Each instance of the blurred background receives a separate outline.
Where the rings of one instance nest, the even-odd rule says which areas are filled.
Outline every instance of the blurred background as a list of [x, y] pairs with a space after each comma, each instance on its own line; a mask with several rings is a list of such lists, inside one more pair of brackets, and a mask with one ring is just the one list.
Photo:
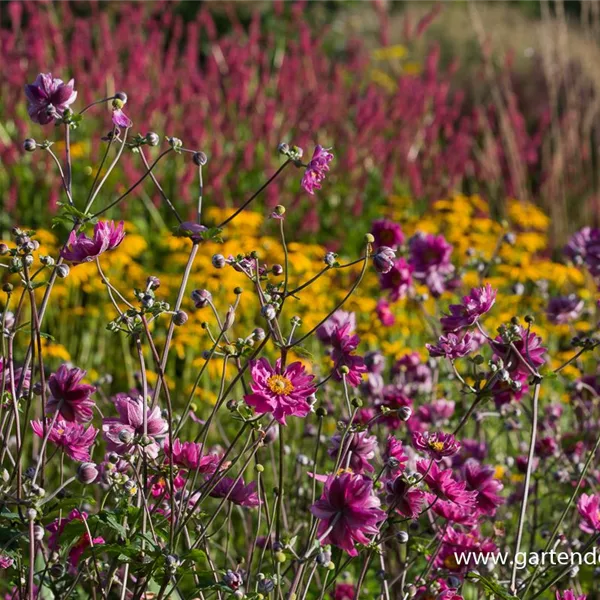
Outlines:
[[[535, 202], [552, 217], [553, 240], [559, 245], [573, 228], [598, 219], [598, 170], [600, 59], [600, 5], [596, 2], [552, 2], [544, 0], [521, 2], [141, 2], [4, 2], [0, 4], [0, 200], [3, 208], [0, 227], [5, 228], [16, 221], [36, 225], [59, 200], [59, 183], [47, 156], [24, 156], [20, 142], [26, 137], [54, 139], [52, 126], [40, 127], [28, 121], [22, 85], [44, 70], [64, 79], [75, 78], [79, 106], [122, 89], [129, 95], [127, 111], [134, 122], [133, 133], [151, 131], [182, 138], [186, 146], [204, 150], [209, 157], [206, 188], [210, 203], [233, 207], [280, 164], [275, 149], [280, 141], [294, 142], [310, 153], [315, 142], [332, 147], [337, 159], [326, 188], [315, 198], [304, 195], [289, 177], [271, 188], [264, 200], [269, 207], [286, 198], [305, 237], [336, 245], [336, 233], [361, 220], [366, 227], [392, 196], [406, 197], [423, 207], [454, 192], [481, 195], [502, 219], [508, 198]], [[110, 123], [109, 108], [90, 111], [75, 138], [75, 185], [89, 185]], [[193, 169], [181, 162], [164, 168], [160, 175], [178, 207], [194, 206]], [[158, 195], [148, 185], [145, 192], [129, 200], [124, 215], [160, 223], [165, 214], [158, 206]], [[130, 154], [112, 179], [124, 188], [144, 171], [138, 158]]]

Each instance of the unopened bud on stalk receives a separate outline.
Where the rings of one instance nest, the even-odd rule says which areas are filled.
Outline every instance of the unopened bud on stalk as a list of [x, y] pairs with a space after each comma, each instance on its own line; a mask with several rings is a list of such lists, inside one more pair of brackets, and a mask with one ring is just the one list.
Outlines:
[[182, 310], [179, 310], [174, 314], [173, 321], [176, 326], [181, 326], [185, 324], [188, 320], [188, 316], [186, 312]]
[[24, 150], [28, 152], [32, 152], [36, 150], [37, 146], [37, 144], [35, 140], [31, 138], [26, 138], [28, 139], [24, 140], [23, 145]]
[[199, 166], [203, 166], [207, 164], [207, 156], [204, 152], [198, 151], [193, 154], [193, 160], [195, 165]]
[[160, 142], [160, 138], [157, 133], [153, 132], [150, 132], [146, 134], [145, 138], [148, 145], [153, 147], [158, 146]]
[[95, 463], [89, 462], [83, 462], [79, 467], [77, 473], [77, 477], [80, 482], [86, 485], [93, 483], [97, 478], [98, 474], [98, 470]]
[[62, 279], [68, 277], [70, 270], [68, 266], [68, 265], [63, 264], [56, 266], [56, 272], [58, 277]]
[[261, 313], [263, 317], [270, 321], [276, 318], [276, 310], [274, 306], [270, 304], [267, 304], [262, 308]]
[[212, 266], [218, 269], [224, 268], [226, 264], [226, 260], [224, 256], [220, 254], [214, 254], [212, 258]]

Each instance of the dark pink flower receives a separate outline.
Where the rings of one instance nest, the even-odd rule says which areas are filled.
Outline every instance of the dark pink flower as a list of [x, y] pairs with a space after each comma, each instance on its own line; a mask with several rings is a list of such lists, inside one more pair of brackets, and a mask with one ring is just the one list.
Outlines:
[[566, 590], [562, 592], [557, 589], [555, 599], [558, 600], [586, 600], [587, 596], [584, 594], [579, 595], [575, 592], [571, 590]]
[[463, 475], [467, 490], [477, 492], [476, 499], [476, 507], [483, 512], [491, 516], [495, 514], [497, 507], [504, 503], [504, 499], [497, 494], [503, 489], [502, 485], [495, 477], [495, 469], [490, 466], [480, 464], [473, 460], [469, 460], [465, 465], [463, 469]]
[[209, 495], [216, 498], [225, 498], [235, 504], [245, 507], [255, 507], [262, 504], [256, 491], [256, 482], [254, 481], [245, 486], [243, 479], [234, 480], [233, 478], [223, 477]]
[[477, 492], [467, 490], [465, 482], [456, 481], [453, 477], [452, 471], [448, 468], [442, 469], [433, 461], [420, 460], [417, 464], [417, 470], [423, 477], [423, 479], [431, 491], [443, 500], [447, 500], [464, 507], [472, 507], [476, 504]]
[[46, 407], [48, 413], [54, 413], [58, 410], [66, 421], [88, 422], [93, 418], [94, 401], [89, 397], [96, 390], [95, 386], [80, 383], [87, 372], [77, 368], [70, 368], [63, 364], [56, 372], [49, 377], [48, 384], [50, 391], [50, 397]]
[[542, 346], [543, 339], [532, 331], [528, 331], [523, 325], [519, 329], [519, 338], [512, 343], [518, 352], [515, 352], [511, 346], [503, 342], [501, 336], [497, 336], [494, 342], [491, 342], [495, 355], [502, 358], [506, 368], [511, 374], [518, 373], [528, 376], [530, 375], [530, 371], [523, 361], [527, 362], [535, 371], [545, 363], [546, 348]]
[[346, 367], [348, 371], [345, 375], [346, 382], [353, 387], [357, 387], [362, 381], [362, 374], [367, 372], [367, 368], [362, 357], [354, 353], [360, 341], [359, 337], [351, 332], [350, 324], [348, 324], [335, 328], [331, 335], [331, 341], [332, 349], [331, 356], [334, 362], [334, 379], [342, 381], [342, 367]]
[[393, 266], [387, 271], [382, 273], [380, 277], [380, 286], [382, 290], [388, 290], [390, 299], [394, 302], [402, 298], [406, 297], [412, 286], [413, 279], [412, 278], [413, 267], [407, 263], [403, 256], [394, 261]]
[[354, 600], [355, 596], [356, 590], [355, 586], [351, 584], [346, 584], [342, 583], [336, 585], [330, 595], [331, 600]]
[[468, 527], [473, 527], [477, 524], [480, 514], [478, 510], [474, 510], [472, 506], [462, 506], [450, 501], [441, 500], [434, 494], [426, 494], [426, 503], [430, 506], [433, 512], [451, 523], [458, 524]]
[[404, 472], [408, 461], [408, 457], [404, 451], [401, 441], [397, 440], [393, 435], [389, 434], [386, 443], [386, 448], [383, 454], [383, 459], [386, 463], [388, 473], [394, 476], [396, 476]]
[[354, 312], [347, 312], [343, 310], [336, 310], [317, 330], [317, 336], [322, 343], [329, 345], [332, 343], [332, 336], [335, 331], [347, 325], [347, 329], [349, 333], [354, 333], [356, 326], [356, 318]]
[[7, 569], [11, 567], [14, 563], [14, 559], [6, 555], [2, 554], [0, 554], [0, 569]]
[[470, 571], [477, 566], [480, 562], [475, 562], [478, 556], [483, 553], [490, 557], [497, 553], [497, 547], [490, 539], [480, 537], [479, 532], [475, 529], [467, 533], [456, 530], [452, 527], [448, 527], [445, 531], [442, 540], [442, 544], [434, 562], [434, 566], [438, 568], [444, 568], [452, 572], [463, 573]]
[[[104, 418], [102, 426], [103, 436], [108, 441], [107, 448], [120, 454], [132, 452], [134, 437], [144, 435], [144, 408], [146, 404], [147, 435], [153, 438], [159, 437], [167, 432], [169, 424], [162, 418], [160, 409], [157, 405], [151, 410], [141, 396], [133, 397], [123, 394], [117, 394], [112, 400], [120, 418]], [[159, 445], [154, 441], [143, 448], [148, 455], [154, 459], [158, 455]]]
[[413, 270], [413, 279], [426, 284], [433, 296], [438, 297], [447, 289], [455, 287], [454, 277], [455, 267], [450, 261], [453, 248], [442, 235], [427, 234], [419, 232], [410, 239], [409, 244], [410, 258], [409, 262]]
[[382, 299], [377, 302], [375, 311], [382, 325], [386, 327], [390, 327], [394, 325], [395, 321], [394, 314], [391, 312], [389, 303]]
[[432, 357], [445, 357], [451, 360], [464, 357], [476, 350], [478, 346], [470, 332], [466, 332], [462, 338], [453, 333], [449, 333], [440, 337], [437, 345], [426, 344], [426, 347]]
[[65, 260], [76, 264], [93, 261], [98, 256], [108, 250], [111, 250], [119, 246], [125, 236], [124, 225], [122, 221], [115, 226], [114, 221], [99, 221], [94, 227], [94, 234], [93, 238], [89, 238], [83, 232], [78, 236], [73, 230], [70, 234], [67, 245], [62, 252], [62, 256]]
[[[86, 429], [83, 425], [75, 422], [69, 422], [58, 418], [48, 436], [48, 441], [63, 449], [68, 456], [72, 459], [81, 462], [90, 461], [90, 449], [96, 438], [98, 430], [91, 426]], [[44, 438], [44, 426], [42, 421], [31, 421], [31, 425], [34, 432], [40, 438]], [[47, 418], [45, 427], [49, 428], [52, 420]]]
[[[58, 550], [60, 537], [68, 523], [75, 520], [82, 521], [86, 521], [88, 517], [87, 513], [75, 509], [70, 512], [67, 518], [61, 518], [57, 519], [46, 528], [51, 534], [48, 541], [48, 545], [51, 550]], [[90, 538], [87, 530], [72, 547], [69, 552], [69, 563], [72, 568], [76, 568], [83, 553], [86, 549], [92, 545], [96, 546], [104, 544], [105, 540], [101, 537]]]
[[488, 282], [483, 288], [473, 288], [468, 296], [464, 296], [461, 304], [450, 305], [449, 310], [451, 312], [440, 319], [444, 332], [455, 332], [461, 329], [474, 325], [481, 316], [489, 311], [495, 302], [497, 291], [495, 291]]
[[382, 246], [397, 249], [404, 243], [405, 238], [400, 225], [388, 219], [379, 219], [372, 222], [371, 233], [375, 239], [374, 245], [378, 247]]
[[60, 79], [53, 78], [51, 73], [44, 74], [40, 72], [33, 84], [29, 84], [25, 86], [25, 93], [29, 102], [28, 109], [28, 114], [34, 122], [44, 125], [51, 122], [62, 115], [65, 109], [75, 101], [77, 94], [74, 90], [74, 80], [72, 79], [66, 84]]
[[386, 385], [382, 392], [381, 399], [376, 404], [377, 409], [384, 407], [386, 413], [379, 420], [384, 423], [392, 430], [396, 430], [402, 425], [403, 421], [397, 411], [405, 407], [412, 408], [412, 400], [404, 393], [400, 387], [392, 385]]
[[[349, 466], [355, 473], [374, 472], [374, 467], [368, 462], [374, 458], [377, 445], [377, 437], [369, 435], [365, 430], [359, 432], [349, 433], [343, 440], [343, 456], [350, 456], [350, 461]], [[337, 433], [331, 439], [328, 454], [333, 458], [337, 457], [342, 441], [342, 433]]]
[[193, 471], [197, 471], [201, 474], [212, 475], [217, 469], [220, 459], [219, 453], [211, 452], [207, 454], [204, 453], [202, 444], [191, 442], [181, 442], [176, 438], [171, 449], [168, 438], [164, 443], [164, 450], [167, 457], [172, 451], [173, 461], [174, 464], [184, 467]]
[[368, 544], [370, 541], [367, 535], [376, 535], [379, 531], [378, 524], [385, 519], [386, 513], [380, 509], [380, 501], [373, 491], [373, 484], [371, 480], [364, 476], [343, 471], [340, 475], [327, 477], [322, 497], [310, 508], [312, 514], [321, 521], [318, 528], [318, 536], [322, 544], [330, 544], [340, 548], [345, 551], [351, 556], [357, 556], [358, 552], [355, 547], [355, 543]]
[[436, 600], [464, 600], [463, 596], [459, 594], [457, 589], [449, 589], [444, 591], [437, 596]]
[[588, 227], [584, 227], [573, 235], [567, 244], [564, 249], [565, 254], [573, 261], [580, 264], [586, 258], [586, 248], [591, 239], [598, 236], [599, 230]]
[[434, 460], [439, 461], [443, 458], [452, 456], [460, 450], [460, 444], [452, 434], [448, 434], [441, 432], [436, 432], [432, 433], [428, 432], [415, 432], [413, 435], [413, 443], [416, 448], [425, 452]]
[[306, 373], [304, 366], [299, 362], [290, 363], [282, 372], [280, 360], [277, 360], [275, 368], [270, 365], [265, 357], [251, 363], [251, 372], [253, 380], [251, 387], [253, 393], [244, 397], [245, 402], [250, 406], [254, 407], [258, 414], [271, 413], [278, 422], [285, 425], [287, 416], [294, 416], [305, 417], [310, 411], [310, 405], [307, 400], [317, 389], [311, 385], [315, 376]]
[[132, 122], [123, 111], [122, 109], [126, 101], [119, 98], [115, 98], [112, 103], [112, 118], [113, 124], [119, 127], [124, 128], [128, 128], [132, 126]]
[[584, 301], [574, 294], [566, 296], [553, 297], [549, 300], [546, 312], [547, 317], [550, 322], [554, 324], [566, 324], [577, 319], [583, 310], [584, 306]]
[[315, 189], [321, 189], [321, 183], [325, 178], [326, 173], [329, 171], [329, 164], [335, 156], [328, 150], [317, 144], [312, 157], [301, 180], [301, 185], [304, 190], [313, 196]]
[[590, 534], [600, 532], [600, 496], [594, 494], [590, 495], [583, 493], [578, 500], [577, 506], [579, 513], [583, 520], [580, 523], [580, 528], [585, 532]]
[[394, 479], [389, 479], [385, 481], [386, 502], [390, 508], [403, 516], [413, 519], [418, 517], [423, 507], [423, 501], [426, 493], [412, 485], [402, 476], [399, 476]]

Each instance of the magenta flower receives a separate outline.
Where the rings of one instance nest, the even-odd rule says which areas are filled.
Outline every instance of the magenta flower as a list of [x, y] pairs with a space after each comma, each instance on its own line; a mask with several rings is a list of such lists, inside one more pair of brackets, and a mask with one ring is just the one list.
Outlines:
[[315, 376], [306, 373], [304, 366], [299, 362], [290, 363], [282, 372], [281, 361], [277, 361], [274, 369], [264, 357], [251, 363], [251, 373], [253, 380], [251, 387], [253, 393], [243, 397], [248, 406], [253, 406], [258, 414], [271, 413], [278, 422], [286, 426], [286, 416], [294, 416], [305, 417], [310, 411], [310, 405], [307, 398], [317, 390], [311, 384]]
[[[90, 449], [96, 438], [98, 431], [93, 427], [86, 428], [79, 423], [66, 421], [58, 418], [48, 436], [48, 440], [60, 448], [72, 459], [81, 462], [85, 462], [90, 460]], [[40, 438], [44, 438], [44, 426], [42, 421], [31, 421], [31, 425], [34, 432]], [[51, 419], [46, 419], [46, 427], [49, 428], [51, 423]]]
[[478, 557], [482, 553], [491, 556], [497, 552], [497, 548], [493, 541], [487, 538], [482, 538], [476, 528], [468, 532], [458, 531], [451, 526], [445, 529], [442, 541], [442, 545], [434, 562], [434, 566], [438, 568], [444, 568], [452, 572], [463, 573], [467, 572], [477, 567], [480, 563]]
[[94, 235], [92, 239], [81, 233], [78, 237], [73, 230], [68, 239], [67, 245], [62, 252], [62, 257], [67, 261], [77, 264], [92, 261], [106, 251], [111, 250], [119, 246], [125, 236], [124, 225], [122, 221], [116, 226], [113, 221], [99, 221], [94, 227]]
[[580, 523], [580, 529], [585, 532], [591, 534], [600, 531], [600, 495], [590, 495], [583, 493], [579, 499], [577, 505], [578, 511], [583, 520]]
[[405, 237], [399, 224], [396, 223], [388, 219], [379, 219], [372, 222], [371, 233], [375, 239], [374, 246], [380, 246], [389, 247], [393, 249], [398, 249], [404, 243]]
[[460, 449], [460, 444], [452, 434], [446, 434], [442, 432], [436, 432], [432, 433], [428, 432], [415, 432], [413, 435], [413, 443], [416, 448], [427, 453], [433, 460], [439, 461], [446, 457], [454, 456]]
[[343, 310], [337, 310], [320, 326], [318, 328], [316, 332], [319, 339], [323, 344], [331, 345], [332, 341], [332, 336], [334, 331], [348, 324], [348, 332], [354, 332], [356, 328], [356, 318], [354, 312], [347, 312]]
[[[365, 430], [359, 432], [351, 433], [343, 440], [343, 448], [346, 456], [350, 455], [350, 461], [349, 466], [355, 473], [374, 472], [374, 467], [368, 462], [374, 458], [377, 445], [377, 437], [369, 435]], [[335, 458], [338, 454], [342, 440], [342, 433], [337, 433], [331, 438], [328, 452], [329, 456]]]
[[387, 271], [382, 273], [380, 280], [380, 289], [389, 291], [390, 300], [396, 301], [407, 296], [408, 293], [412, 286], [412, 279], [413, 267], [407, 263], [405, 259], [401, 257], [396, 259], [392, 267]]
[[202, 444], [198, 443], [188, 442], [181, 443], [179, 439], [175, 440], [171, 449], [168, 438], [164, 443], [164, 451], [167, 456], [172, 453], [174, 464], [184, 467], [193, 471], [197, 471], [202, 474], [212, 475], [217, 469], [220, 459], [219, 455], [215, 452], [204, 454]]
[[335, 156], [328, 150], [317, 144], [312, 157], [301, 180], [301, 185], [304, 190], [314, 196], [314, 189], [321, 189], [321, 183], [325, 178], [326, 173], [329, 171], [329, 164]]
[[223, 477], [209, 495], [216, 498], [226, 498], [231, 502], [240, 506], [252, 508], [260, 505], [261, 502], [256, 491], [256, 482], [254, 481], [247, 485], [244, 482], [240, 477], [237, 481], [231, 478]]
[[423, 491], [417, 488], [401, 476], [399, 476], [394, 479], [389, 479], [385, 481], [386, 501], [390, 508], [405, 517], [413, 519], [418, 517], [423, 507], [423, 502], [425, 495]]
[[377, 525], [386, 518], [386, 513], [380, 509], [380, 501], [373, 491], [373, 484], [371, 480], [364, 476], [344, 471], [341, 475], [328, 477], [321, 498], [310, 508], [311, 512], [320, 522], [317, 534], [322, 544], [330, 544], [340, 548], [345, 551], [351, 556], [357, 556], [358, 552], [354, 546], [355, 543], [368, 544], [370, 541], [367, 535], [376, 535], [379, 529]]
[[373, 255], [373, 262], [375, 269], [378, 273], [384, 274], [389, 273], [394, 266], [396, 258], [396, 251], [387, 246], [380, 246]]
[[385, 300], [382, 299], [378, 301], [375, 310], [378, 318], [383, 326], [388, 327], [393, 326], [395, 322], [395, 318], [393, 313], [391, 312], [389, 303]]
[[[120, 454], [132, 452], [134, 437], [144, 435], [144, 407], [146, 403], [141, 396], [131, 397], [126, 394], [117, 394], [112, 400], [120, 418], [104, 418], [102, 426], [103, 436], [107, 441], [107, 448]], [[152, 409], [146, 406], [147, 433], [153, 439], [166, 433], [168, 429], [168, 423], [162, 418], [160, 409], [157, 405]], [[149, 457], [154, 458], [158, 455], [159, 446], [155, 441], [143, 448]]]
[[333, 590], [330, 594], [331, 600], [354, 600], [356, 591], [355, 585], [342, 583], [343, 584], [337, 584]]
[[514, 351], [512, 347], [502, 341], [501, 337], [497, 336], [494, 342], [491, 342], [495, 355], [501, 357], [505, 363], [506, 369], [513, 373], [520, 373], [529, 377], [530, 371], [523, 361], [527, 362], [534, 371], [545, 363], [546, 348], [542, 346], [543, 341], [541, 337], [521, 326], [519, 334], [520, 338], [513, 342], [518, 354]]
[[566, 590], [562, 592], [557, 590], [555, 596], [556, 600], [586, 600], [587, 596], [584, 594], [580, 595], [575, 592], [571, 590]]
[[495, 291], [488, 282], [483, 288], [473, 288], [468, 296], [464, 296], [461, 304], [453, 305], [449, 307], [450, 313], [440, 319], [444, 332], [455, 332], [463, 328], [469, 327], [475, 324], [481, 316], [489, 311], [495, 302], [497, 291]]
[[443, 356], [451, 360], [455, 360], [466, 356], [477, 349], [478, 345], [470, 332], [466, 332], [462, 338], [453, 333], [449, 333], [440, 337], [437, 345], [427, 344], [426, 345], [431, 357], [439, 357]]
[[564, 249], [564, 253], [574, 262], [579, 264], [585, 260], [587, 251], [586, 249], [589, 242], [600, 234], [599, 230], [588, 227], [584, 227], [572, 236]]
[[[74, 520], [81, 521], [86, 521], [88, 517], [87, 513], [75, 509], [70, 512], [67, 518], [61, 518], [57, 519], [45, 528], [50, 532], [48, 546], [51, 550], [55, 551], [59, 550], [60, 545], [59, 540], [67, 524]], [[93, 545], [95, 546], [104, 544], [105, 540], [101, 537], [90, 538], [87, 530], [72, 547], [69, 551], [69, 563], [72, 568], [76, 568], [82, 555], [87, 548]]]
[[457, 589], [453, 588], [446, 590], [442, 592], [437, 596], [436, 600], [464, 600], [463, 596], [459, 594]]
[[0, 554], [0, 569], [7, 569], [11, 567], [14, 563], [14, 559], [6, 555], [2, 554]]
[[566, 324], [577, 319], [583, 310], [584, 306], [584, 301], [574, 294], [566, 296], [554, 297], [549, 300], [546, 312], [547, 317], [550, 322], [554, 324]]
[[65, 109], [75, 101], [77, 94], [74, 90], [74, 80], [72, 79], [66, 84], [60, 79], [53, 78], [51, 73], [44, 74], [40, 72], [33, 84], [29, 84], [25, 86], [25, 93], [29, 102], [28, 109], [28, 114], [34, 122], [44, 125], [50, 123], [55, 119], [61, 117]]
[[334, 362], [334, 379], [342, 381], [342, 367], [346, 367], [347, 371], [344, 375], [347, 383], [353, 387], [357, 387], [362, 381], [362, 376], [367, 370], [363, 357], [354, 353], [360, 341], [358, 335], [351, 333], [350, 323], [337, 328], [332, 332], [331, 339], [332, 350], [331, 357]]
[[495, 477], [495, 469], [490, 466], [482, 465], [473, 460], [469, 460], [465, 465], [463, 471], [463, 475], [467, 490], [477, 492], [476, 501], [476, 507], [483, 512], [491, 516], [495, 514], [497, 507], [504, 503], [504, 499], [497, 494], [503, 489], [502, 485]]
[[80, 383], [87, 372], [77, 368], [70, 368], [63, 364], [56, 372], [49, 377], [48, 384], [51, 394], [46, 408], [48, 413], [54, 413], [58, 410], [60, 414], [68, 422], [76, 421], [82, 423], [90, 421], [93, 416], [94, 401], [89, 396], [97, 390], [94, 386]]
[[465, 482], [460, 482], [455, 480], [450, 469], [440, 469], [436, 462], [432, 461], [420, 460], [417, 464], [417, 470], [423, 477], [423, 479], [433, 493], [443, 500], [447, 500], [463, 507], [472, 507], [476, 504], [477, 491], [467, 491]]
[[479, 511], [470, 506], [462, 506], [446, 500], [441, 500], [434, 494], [425, 494], [425, 500], [427, 504], [435, 514], [445, 519], [451, 523], [458, 524], [471, 528], [477, 525], [480, 515]]
[[112, 103], [112, 118], [113, 124], [119, 127], [124, 128], [128, 128], [132, 126], [132, 122], [123, 111], [122, 108], [127, 100], [125, 99], [115, 98]]
[[450, 261], [453, 248], [442, 235], [427, 234], [419, 232], [410, 239], [409, 244], [410, 257], [409, 262], [413, 270], [413, 279], [426, 284], [433, 296], [438, 297], [449, 288], [455, 287], [454, 277], [455, 267]]
[[387, 468], [387, 472], [395, 476], [396, 476], [404, 472], [408, 461], [408, 457], [405, 452], [401, 441], [397, 440], [393, 435], [389, 434], [387, 440], [385, 450], [383, 454], [383, 460], [385, 461]]

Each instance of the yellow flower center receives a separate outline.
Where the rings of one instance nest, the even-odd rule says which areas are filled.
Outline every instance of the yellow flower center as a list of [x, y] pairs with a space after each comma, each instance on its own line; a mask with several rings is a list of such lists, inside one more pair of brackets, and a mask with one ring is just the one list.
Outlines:
[[286, 395], [290, 393], [294, 390], [294, 386], [289, 379], [283, 376], [278, 374], [274, 374], [267, 379], [267, 384], [269, 388], [274, 394], [279, 395]]
[[433, 450], [437, 452], [441, 452], [443, 450], [444, 446], [443, 442], [437, 441], [430, 441], [429, 443], [429, 447]]

